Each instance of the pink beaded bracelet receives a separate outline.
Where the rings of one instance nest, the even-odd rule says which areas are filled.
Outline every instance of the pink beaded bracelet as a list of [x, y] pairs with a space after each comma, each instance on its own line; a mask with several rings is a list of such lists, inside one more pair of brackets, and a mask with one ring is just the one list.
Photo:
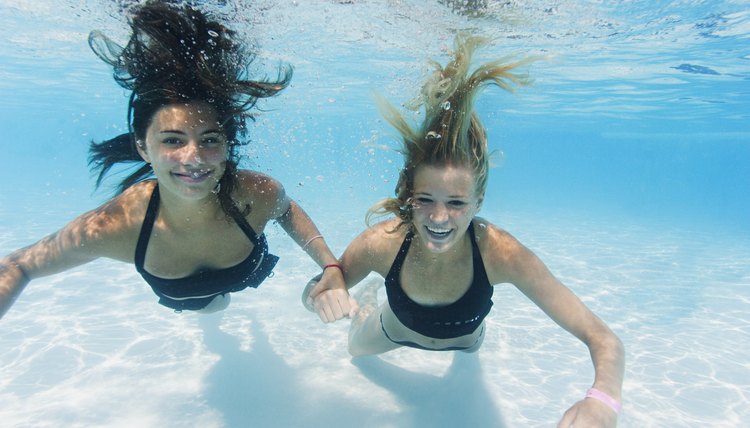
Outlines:
[[593, 388], [588, 389], [586, 394], [586, 398], [592, 398], [597, 400], [605, 404], [613, 410], [617, 415], [621, 409], [621, 403], [602, 391], [592, 387]]

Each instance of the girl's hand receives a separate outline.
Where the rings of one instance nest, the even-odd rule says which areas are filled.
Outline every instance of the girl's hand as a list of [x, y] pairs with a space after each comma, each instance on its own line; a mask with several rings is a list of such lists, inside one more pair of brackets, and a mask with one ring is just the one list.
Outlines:
[[316, 312], [321, 320], [325, 323], [333, 322], [346, 317], [351, 318], [356, 314], [359, 308], [356, 300], [351, 297], [348, 292], [343, 277], [340, 270], [336, 268], [329, 268], [319, 275], [313, 278], [306, 287], [302, 295], [303, 303], [307, 309]]
[[558, 424], [556, 428], [614, 428], [617, 424], [617, 413], [602, 402], [592, 399], [584, 399], [574, 404], [571, 408], [567, 410]]

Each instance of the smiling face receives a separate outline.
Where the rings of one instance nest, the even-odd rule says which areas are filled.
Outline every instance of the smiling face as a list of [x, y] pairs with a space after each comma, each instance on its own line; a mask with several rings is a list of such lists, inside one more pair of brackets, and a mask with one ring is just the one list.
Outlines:
[[482, 198], [476, 191], [476, 174], [468, 167], [448, 165], [446, 166], [419, 166], [415, 172], [414, 179], [414, 190], [412, 200], [412, 223], [425, 248], [434, 253], [442, 253], [447, 251], [460, 241], [468, 229], [470, 222], [479, 210]]
[[210, 195], [224, 173], [228, 154], [227, 138], [218, 121], [216, 111], [206, 103], [194, 102], [186, 104], [172, 104], [162, 107], [155, 113], [147, 130], [145, 142], [139, 142], [138, 147], [139, 152], [145, 161], [150, 163], [162, 190], [190, 199], [200, 199]]

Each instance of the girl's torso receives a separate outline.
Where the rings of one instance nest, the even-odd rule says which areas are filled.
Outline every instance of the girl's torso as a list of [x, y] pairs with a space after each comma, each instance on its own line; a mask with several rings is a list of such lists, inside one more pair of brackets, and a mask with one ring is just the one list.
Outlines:
[[[156, 275], [168, 278], [184, 277], [202, 268], [225, 268], [236, 264], [245, 258], [253, 249], [253, 244], [249, 241], [236, 221], [218, 209], [212, 218], [191, 222], [186, 220], [177, 225], [165, 219], [164, 208], [160, 206], [153, 227], [144, 264], [147, 270]], [[97, 255], [132, 263], [141, 229], [156, 182], [149, 180], [134, 185], [118, 196], [99, 208], [81, 217], [83, 226], [89, 229], [87, 240], [97, 247]], [[250, 213], [244, 216], [248, 224], [258, 235], [262, 234], [270, 217], [279, 191], [276, 182], [263, 175], [243, 170], [241, 184], [233, 197], [239, 210], [244, 213], [246, 207], [250, 208]], [[185, 213], [185, 218], [190, 217], [190, 213]]]
[[[213, 216], [197, 216], [192, 212], [177, 213], [179, 221], [170, 221], [162, 201], [152, 210], [155, 215], [150, 221], [151, 230], [147, 237], [139, 269], [149, 283], [190, 278], [202, 272], [234, 270], [232, 277], [249, 277], [237, 266], [245, 266], [244, 270], [251, 273], [262, 257], [270, 256], [265, 266], [271, 261], [275, 262], [275, 257], [267, 253], [267, 247], [262, 232], [275, 207], [279, 193], [283, 191], [274, 180], [260, 174], [242, 171], [240, 185], [233, 196], [240, 213], [245, 206], [250, 208], [249, 214], [234, 218], [217, 209]], [[136, 262], [136, 250], [156, 184], [153, 179], [136, 184], [103, 206], [82, 218], [91, 217], [86, 223], [93, 223], [101, 229], [100, 233], [89, 233], [92, 246], [97, 246], [96, 254], [132, 263]], [[258, 242], [256, 236], [261, 239], [263, 248], [256, 249]], [[191, 217], [198, 220], [190, 221]], [[228, 284], [227, 290], [232, 291]]]
[[[203, 228], [194, 232], [190, 230], [181, 232], [165, 227], [166, 240], [163, 235], [158, 244], [151, 245], [151, 240], [158, 236], [155, 225], [161, 205], [158, 185], [154, 187], [140, 233], [135, 255], [135, 265], [137, 270], [160, 298], [160, 303], [176, 310], [196, 310], [205, 308], [215, 297], [242, 290], [248, 287], [258, 287], [270, 274], [279, 258], [268, 253], [268, 247], [263, 234], [258, 235], [237, 207], [232, 205], [228, 219], [223, 219], [224, 223], [215, 221], [205, 223]], [[183, 259], [178, 268], [187, 267], [190, 271], [172, 276], [156, 273], [146, 263], [149, 253], [157, 253], [151, 259], [158, 258], [171, 251], [170, 255], [181, 254]], [[225, 262], [227, 258], [217, 258], [216, 255], [226, 255], [233, 246], [228, 246], [226, 242], [237, 242], [234, 238], [243, 236], [246, 245], [234, 246], [239, 248], [239, 259], [227, 266], [210, 263], [214, 260]], [[176, 241], [186, 232], [191, 237], [181, 242]], [[179, 246], [188, 243], [187, 252]], [[240, 230], [229, 227], [234, 226]]]
[[492, 306], [491, 298], [493, 290], [487, 276], [472, 224], [453, 256], [441, 262], [434, 261], [430, 254], [420, 250], [418, 239], [402, 229], [383, 240], [388, 243], [379, 260], [383, 261], [376, 270], [386, 279], [386, 286], [389, 302], [382, 310], [382, 322], [384, 331], [391, 340], [398, 342], [410, 342], [418, 347], [433, 349], [468, 348], [479, 343], [483, 330], [483, 320]]

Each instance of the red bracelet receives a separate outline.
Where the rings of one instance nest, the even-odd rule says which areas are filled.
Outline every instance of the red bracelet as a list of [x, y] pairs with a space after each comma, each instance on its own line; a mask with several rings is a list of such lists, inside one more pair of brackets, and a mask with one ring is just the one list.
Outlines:
[[333, 267], [337, 268], [343, 272], [343, 269], [341, 265], [340, 264], [332, 263], [334, 264], [329, 264], [325, 265], [323, 269], [324, 271], [329, 268], [332, 267]]

